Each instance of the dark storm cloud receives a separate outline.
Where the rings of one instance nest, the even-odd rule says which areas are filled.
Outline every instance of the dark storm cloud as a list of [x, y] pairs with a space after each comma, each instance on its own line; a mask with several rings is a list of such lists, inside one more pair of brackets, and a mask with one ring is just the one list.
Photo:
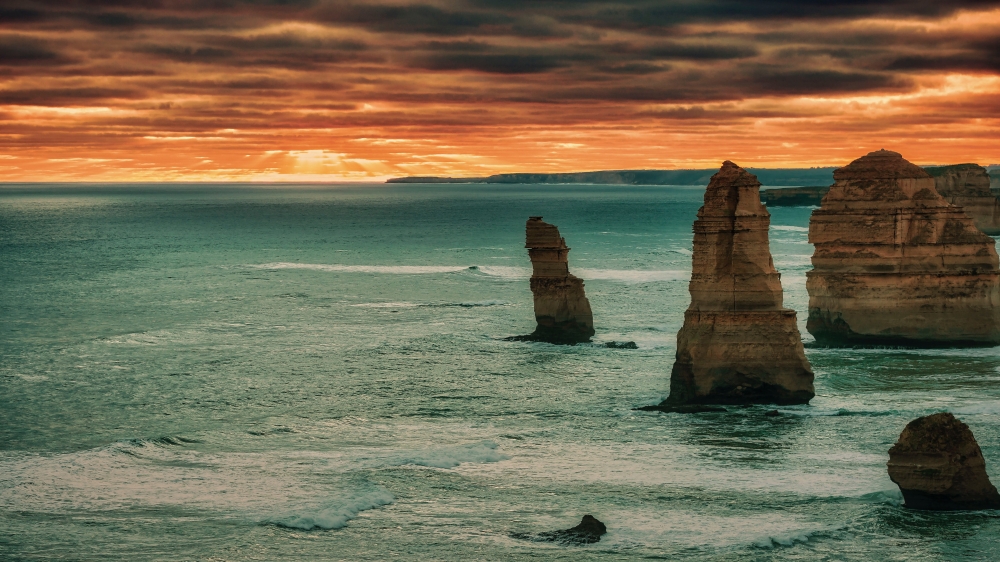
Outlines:
[[465, 53], [439, 53], [419, 59], [415, 62], [416, 66], [431, 70], [471, 70], [489, 73], [513, 74], [538, 73], [567, 65], [557, 57], [546, 55], [516, 55]]
[[118, 99], [140, 99], [146, 96], [139, 90], [92, 87], [82, 88], [41, 88], [0, 90], [0, 103], [15, 105], [62, 106], [73, 106], [88, 105], [94, 102], [102, 102]]
[[[329, 107], [357, 107], [371, 101], [405, 104], [537, 103], [546, 105], [600, 102], [689, 104], [689, 108], [658, 115], [679, 120], [700, 119], [700, 103], [743, 100], [757, 96], [780, 98], [808, 95], [898, 92], [913, 89], [923, 74], [945, 71], [1000, 73], [1000, 39], [916, 25], [964, 9], [998, 6], [993, 2], [888, 1], [877, 3], [848, 0], [818, 3], [784, 0], [595, 1], [591, 0], [368, 0], [118, 0], [6, 0], [0, 14], [0, 73], [23, 81], [3, 92], [7, 103], [26, 103], [32, 95], [39, 105], [102, 103], [107, 99], [142, 100], [145, 95], [197, 94], [212, 103], [268, 107], [270, 97], [282, 96], [281, 106], [296, 91], [308, 105], [323, 92]], [[857, 18], [887, 18], [855, 26]], [[898, 18], [910, 18], [906, 26], [892, 24]]]
[[476, 31], [484, 27], [510, 24], [514, 21], [513, 17], [501, 11], [485, 11], [481, 12], [446, 10], [429, 4], [397, 5], [346, 4], [334, 2], [318, 9], [315, 14], [320, 21], [337, 24], [358, 25], [375, 31], [405, 33], [415, 33], [437, 35], [460, 35]]
[[33, 65], [58, 65], [70, 62], [66, 57], [60, 55], [58, 51], [50, 47], [43, 41], [24, 35], [13, 34], [9, 35], [0, 35], [0, 66]]

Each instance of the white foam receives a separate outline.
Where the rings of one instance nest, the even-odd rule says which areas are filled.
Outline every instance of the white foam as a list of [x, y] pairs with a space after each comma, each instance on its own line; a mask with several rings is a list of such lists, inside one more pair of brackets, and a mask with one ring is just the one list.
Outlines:
[[493, 463], [512, 458], [499, 451], [497, 443], [487, 440], [481, 442], [447, 447], [412, 451], [398, 454], [390, 457], [389, 462], [401, 465], [409, 464], [437, 468], [452, 468], [464, 463]]
[[780, 231], [799, 232], [807, 232], [809, 231], [808, 227], [804, 227], [785, 225], [771, 225], [770, 228], [774, 230]]
[[437, 305], [429, 305], [432, 306], [453, 306], [470, 308], [475, 307], [507, 306], [511, 303], [499, 300], [485, 300], [483, 301], [476, 301], [452, 303]]
[[308, 263], [277, 262], [250, 266], [259, 269], [273, 270], [286, 269], [299, 269], [334, 272], [366, 273], [412, 275], [427, 274], [452, 273], [467, 270], [468, 266], [419, 266], [397, 265], [392, 266], [374, 265], [313, 264]]
[[362, 511], [386, 505], [393, 503], [395, 499], [393, 495], [381, 487], [375, 487], [371, 490], [355, 492], [342, 497], [331, 499], [317, 505], [312, 505], [294, 509], [280, 516], [267, 519], [263, 522], [285, 527], [306, 530], [322, 529], [326, 530], [342, 528]]
[[531, 270], [526, 268], [513, 266], [498, 266], [492, 265], [490, 266], [478, 266], [477, 270], [486, 275], [508, 279], [528, 279], [531, 275]]
[[790, 546], [796, 543], [803, 543], [807, 542], [813, 537], [820, 534], [825, 534], [843, 528], [842, 524], [841, 526], [829, 526], [810, 529], [796, 530], [788, 532], [769, 535], [760, 538], [754, 541], [754, 545], [760, 548], [773, 548], [779, 546]]
[[368, 308], [413, 308], [419, 306], [418, 304], [409, 302], [374, 302], [372, 303], [363, 303], [351, 305], [355, 307]]
[[658, 282], [687, 280], [690, 276], [690, 270], [621, 270], [581, 268], [572, 271], [585, 280], [605, 280], [618, 281], [626, 283], [635, 283]]

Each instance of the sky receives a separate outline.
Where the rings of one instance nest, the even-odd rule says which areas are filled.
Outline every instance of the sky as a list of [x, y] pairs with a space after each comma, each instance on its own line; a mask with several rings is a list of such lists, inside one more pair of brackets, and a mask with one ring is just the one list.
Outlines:
[[687, 0], [674, 1], [504, 0], [335, 0], [1, 0], [0, 19], [0, 181], [353, 181], [412, 175], [475, 176], [512, 172], [562, 172], [613, 169], [715, 168], [726, 158], [746, 167], [839, 166], [880, 147], [895, 150], [916, 164], [1000, 163], [1000, 2], [917, 0], [913, 1]]

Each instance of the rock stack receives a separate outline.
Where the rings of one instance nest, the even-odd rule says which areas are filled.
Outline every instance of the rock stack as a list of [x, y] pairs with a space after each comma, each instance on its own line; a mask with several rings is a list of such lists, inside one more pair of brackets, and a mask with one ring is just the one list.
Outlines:
[[951, 204], [961, 206], [980, 230], [987, 234], [993, 235], [1000, 234], [1000, 202], [990, 190], [990, 177], [985, 168], [976, 164], [959, 164], [955, 165], [924, 168], [934, 180], [937, 192]]
[[677, 352], [671, 375], [670, 395], [658, 408], [682, 410], [683, 405], [764, 403], [791, 404], [807, 403], [814, 395], [813, 374], [806, 358], [797, 325], [795, 311], [783, 308], [780, 275], [774, 268], [769, 249], [768, 234], [770, 215], [759, 199], [760, 183], [757, 178], [732, 162], [726, 161], [709, 183], [694, 225], [693, 268], [690, 284], [691, 303], [685, 314], [684, 324], [677, 336]]
[[889, 451], [888, 472], [891, 480], [898, 485], [904, 497], [904, 505], [909, 508], [930, 510], [1000, 509], [1000, 495], [988, 478], [982, 453], [969, 427], [949, 413], [938, 413], [911, 421], [902, 432], [897, 442]]
[[534, 309], [537, 326], [532, 334], [515, 338], [519, 340], [540, 341], [562, 344], [572, 344], [590, 341], [595, 332], [593, 326], [593, 316], [589, 302], [585, 295], [583, 281], [570, 273], [568, 269], [568, 253], [570, 249], [560, 235], [556, 226], [543, 222], [541, 217], [530, 217], [526, 225], [526, 244], [533, 269], [530, 284], [534, 300]]
[[950, 205], [935, 189], [935, 180], [922, 169], [906, 161], [896, 152], [881, 150], [869, 154], [834, 172], [835, 183], [810, 219], [809, 240], [815, 247], [812, 263], [815, 268], [807, 273], [807, 287], [810, 298], [807, 328], [821, 345], [901, 345], [923, 347], [962, 346], [992, 346], [1000, 343], [1000, 271], [993, 239], [982, 233], [960, 207]]

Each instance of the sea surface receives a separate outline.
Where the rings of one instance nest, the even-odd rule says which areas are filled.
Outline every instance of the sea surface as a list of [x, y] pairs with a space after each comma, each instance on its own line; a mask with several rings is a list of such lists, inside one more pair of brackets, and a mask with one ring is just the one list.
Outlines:
[[[768, 406], [734, 407], [725, 413], [665, 414], [632, 410], [664, 399], [688, 293], [693, 222], [704, 187], [545, 185], [0, 185], [0, 560], [995, 560], [1000, 558], [1000, 512], [935, 513], [907, 511], [886, 473], [887, 451], [910, 419], [948, 409], [970, 426], [983, 449], [994, 483], [1000, 481], [1000, 349], [848, 350], [806, 349], [816, 374], [817, 395], [809, 406], [779, 407], [780, 417], [765, 417]], [[558, 226], [570, 247], [570, 270], [584, 279], [596, 322], [595, 344], [569, 346], [503, 341], [534, 329], [523, 224], [532, 214]], [[807, 345], [805, 272], [810, 268], [809, 208], [774, 208], [770, 233], [771, 252]], [[610, 529], [597, 545], [573, 546], [519, 540], [510, 535], [572, 528], [584, 514], [593, 514]], [[635, 341], [639, 349], [608, 349], [608, 341]]]

